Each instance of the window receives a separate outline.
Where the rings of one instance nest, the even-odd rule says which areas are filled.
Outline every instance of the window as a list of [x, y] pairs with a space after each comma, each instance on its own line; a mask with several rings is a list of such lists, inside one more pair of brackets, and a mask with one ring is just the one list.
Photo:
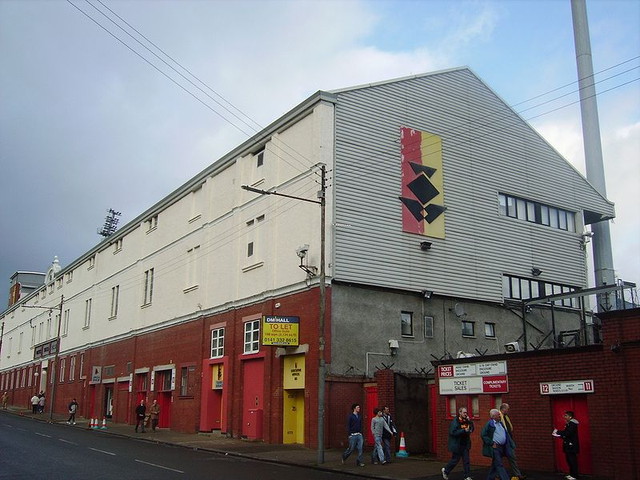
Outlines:
[[501, 216], [506, 216], [530, 222], [548, 226], [552, 228], [573, 232], [575, 232], [575, 213], [570, 211], [535, 202], [506, 194], [498, 193], [498, 211]]
[[401, 336], [413, 336], [413, 320], [412, 316], [413, 316], [412, 312], [406, 312], [402, 311], [401, 314]]
[[146, 229], [146, 233], [148, 233], [156, 229], [158, 224], [158, 215], [155, 215], [145, 221]]
[[225, 328], [218, 328], [211, 331], [211, 358], [221, 358], [224, 354], [224, 338]]
[[62, 327], [62, 335], [65, 336], [68, 334], [69, 322], [70, 310], [66, 309], [64, 312]]
[[187, 395], [188, 387], [188, 367], [182, 367], [181, 370], [181, 381], [180, 394], [181, 396], [185, 396]]
[[465, 337], [474, 337], [475, 335], [475, 323], [470, 321], [462, 321], [462, 336]]
[[143, 302], [143, 306], [150, 305], [152, 301], [153, 292], [154, 268], [147, 270], [144, 274], [144, 287]]
[[449, 397], [448, 405], [449, 411], [449, 417], [453, 418], [457, 415], [456, 400], [455, 396], [450, 396], [452, 397]]
[[425, 316], [424, 319], [425, 328], [424, 333], [425, 338], [433, 338], [434, 336], [434, 318], [431, 316]]
[[181, 367], [181, 375], [180, 392], [180, 396], [194, 396], [195, 376], [195, 368], [194, 364], [189, 366]]
[[71, 271], [66, 274], [67, 276], [67, 283], [71, 283], [73, 280], [73, 271]]
[[249, 242], [247, 246], [247, 257], [249, 257], [253, 256], [254, 252], [254, 244], [253, 242]]
[[255, 353], [259, 351], [259, 342], [260, 324], [260, 320], [253, 320], [245, 323], [244, 328], [244, 354]]
[[262, 150], [255, 154], [256, 162], [256, 167], [260, 167], [263, 166], [264, 162], [264, 155], [265, 151], [263, 150]]
[[[556, 294], [573, 292], [577, 289], [572, 286], [563, 285], [536, 279], [532, 279], [507, 275], [503, 275], [503, 298], [508, 299], [523, 300]], [[571, 308], [578, 308], [578, 299], [574, 297], [555, 301], [554, 305], [560, 305]]]
[[116, 317], [118, 312], [119, 294], [119, 285], [112, 287], [111, 298], [111, 305], [110, 318], [114, 318]]
[[200, 247], [199, 245], [187, 250], [187, 288], [194, 287], [199, 285], [199, 266], [200, 264], [199, 259]]
[[74, 381], [75, 379], [76, 359], [76, 356], [71, 356], [73, 357], [70, 357], [69, 379], [70, 382]]
[[89, 258], [89, 262], [88, 269], [91, 269], [95, 267], [96, 260], [96, 256], [94, 255]]
[[60, 362], [60, 370], [59, 383], [65, 382], [64, 381], [66, 364], [66, 359], [61, 359]]
[[485, 330], [485, 337], [490, 338], [495, 338], [495, 323], [490, 323], [488, 322], [484, 324]]
[[469, 408], [471, 415], [469, 415], [473, 418], [479, 418], [480, 416], [479, 396], [471, 396], [470, 401], [470, 408]]
[[122, 250], [123, 240], [124, 239], [118, 239], [114, 244], [114, 254], [118, 253]]
[[59, 289], [62, 287], [63, 282], [63, 278], [61, 277], [56, 280], [56, 288]]
[[83, 328], [85, 329], [89, 328], [90, 325], [91, 315], [92, 299], [87, 299], [85, 302], [85, 311], [84, 324]]

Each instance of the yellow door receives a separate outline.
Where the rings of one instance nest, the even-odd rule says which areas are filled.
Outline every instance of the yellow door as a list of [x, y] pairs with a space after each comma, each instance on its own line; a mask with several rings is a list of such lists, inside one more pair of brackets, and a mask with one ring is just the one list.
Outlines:
[[283, 444], [304, 444], [304, 414], [305, 406], [303, 389], [297, 389], [295, 390], [285, 390], [284, 403], [283, 410], [284, 414], [283, 423]]

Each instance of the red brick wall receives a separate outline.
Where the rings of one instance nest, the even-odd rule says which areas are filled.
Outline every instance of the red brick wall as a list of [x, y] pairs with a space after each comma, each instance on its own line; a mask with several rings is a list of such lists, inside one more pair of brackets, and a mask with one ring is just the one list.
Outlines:
[[[589, 413], [593, 474], [614, 479], [638, 479], [640, 464], [635, 448], [640, 437], [629, 417], [634, 415], [640, 396], [640, 310], [621, 314], [614, 312], [602, 316], [604, 345], [528, 352], [483, 357], [481, 361], [507, 360], [509, 394], [502, 394], [502, 401], [510, 404], [519, 464], [523, 471], [532, 470], [555, 471], [554, 443], [550, 433], [554, 427], [551, 408], [551, 396], [539, 394], [539, 382], [594, 379], [595, 393], [585, 394]], [[489, 465], [489, 459], [482, 457], [480, 431], [487, 420], [489, 409], [494, 407], [495, 397], [490, 395], [479, 395], [481, 418], [475, 425], [476, 434], [472, 438], [471, 463]], [[448, 427], [447, 410], [448, 396], [440, 396], [436, 412], [441, 420], [438, 426], [439, 458], [444, 461], [451, 455], [447, 450]], [[470, 363], [468, 359], [446, 363]], [[463, 395], [458, 400], [464, 401]]]

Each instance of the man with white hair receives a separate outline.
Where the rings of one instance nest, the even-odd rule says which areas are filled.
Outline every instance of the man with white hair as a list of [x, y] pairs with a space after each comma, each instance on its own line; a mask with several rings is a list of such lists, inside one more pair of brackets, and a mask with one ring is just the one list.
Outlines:
[[483, 447], [482, 451], [483, 455], [492, 459], [492, 465], [486, 480], [494, 480], [497, 475], [502, 480], [509, 480], [509, 476], [503, 464], [503, 457], [510, 457], [511, 443], [507, 430], [501, 422], [501, 415], [499, 409], [490, 409], [490, 418], [483, 428], [481, 433], [481, 437], [483, 441]]

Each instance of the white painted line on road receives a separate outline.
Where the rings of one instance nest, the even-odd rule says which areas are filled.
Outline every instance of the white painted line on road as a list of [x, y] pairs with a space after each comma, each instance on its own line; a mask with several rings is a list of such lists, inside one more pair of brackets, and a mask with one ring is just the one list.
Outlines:
[[36, 432], [34, 433], [37, 435], [42, 436], [47, 438], [51, 438], [51, 436], [49, 435], [44, 434]]
[[97, 452], [106, 454], [114, 456], [116, 455], [115, 453], [106, 451], [93, 448], [89, 447], [89, 449]]
[[78, 445], [77, 443], [73, 442], [63, 439], [58, 439], [59, 441], [69, 444], [74, 445]]
[[147, 462], [141, 460], [135, 459], [136, 462], [155, 467], [171, 471], [182, 474], [184, 474], [184, 471], [174, 469], [160, 465]]

